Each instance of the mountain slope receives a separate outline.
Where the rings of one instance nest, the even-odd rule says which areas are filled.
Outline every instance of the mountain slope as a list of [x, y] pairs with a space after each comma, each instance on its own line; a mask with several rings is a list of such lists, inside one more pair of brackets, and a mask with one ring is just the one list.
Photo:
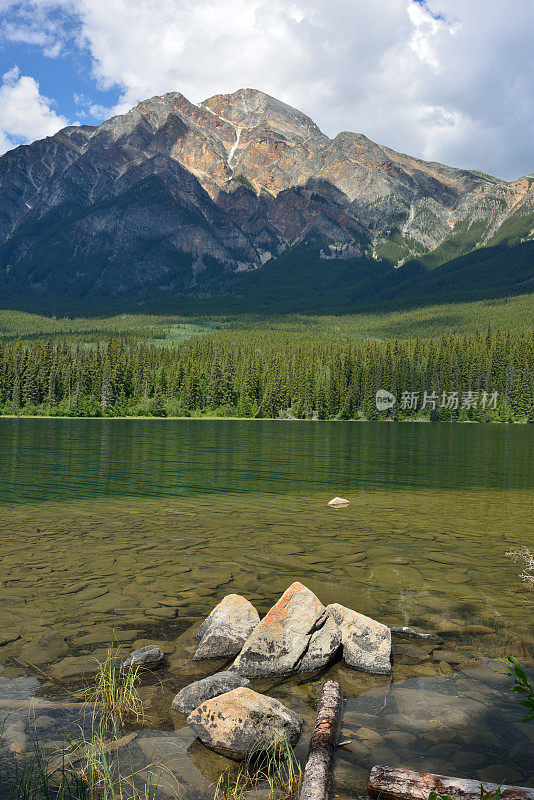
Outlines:
[[[509, 183], [480, 173], [422, 161], [378, 145], [361, 134], [344, 132], [330, 140], [308, 116], [261, 92], [247, 88], [230, 95], [217, 95], [196, 106], [177, 92], [140, 102], [135, 108], [96, 127], [69, 127], [44, 140], [14, 149], [0, 158], [0, 290], [5, 304], [34, 297], [42, 300], [123, 298], [174, 298], [201, 307], [207, 298], [239, 298], [266, 281], [246, 276], [286, 253], [280, 264], [292, 269], [292, 256], [305, 243], [321, 260], [307, 281], [339, 273], [338, 261], [347, 261], [342, 270], [369, 274], [367, 300], [377, 300], [414, 280], [427, 287], [426, 269], [436, 268], [479, 247], [499, 247], [499, 263], [515, 258], [509, 248], [534, 238], [534, 176]], [[516, 281], [503, 283], [513, 291], [524, 283], [523, 266]], [[417, 260], [419, 267], [407, 269], [392, 270], [399, 262]], [[484, 283], [484, 267], [480, 265], [480, 278]]]

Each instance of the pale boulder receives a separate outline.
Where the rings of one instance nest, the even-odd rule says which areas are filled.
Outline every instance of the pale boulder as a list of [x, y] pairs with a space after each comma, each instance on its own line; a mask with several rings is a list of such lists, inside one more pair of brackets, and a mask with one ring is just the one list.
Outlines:
[[201, 625], [197, 634], [199, 644], [193, 656], [194, 660], [213, 658], [230, 658], [238, 654], [247, 638], [257, 625], [260, 619], [257, 611], [247, 599], [237, 594], [230, 594], [223, 598]]
[[341, 633], [344, 659], [349, 666], [373, 674], [389, 674], [391, 670], [391, 632], [387, 626], [353, 610], [338, 604], [330, 604], [327, 609], [335, 621]]
[[134, 651], [127, 657], [123, 663], [122, 667], [137, 667], [149, 665], [154, 666], [163, 662], [164, 656], [163, 650], [157, 645], [147, 645]]

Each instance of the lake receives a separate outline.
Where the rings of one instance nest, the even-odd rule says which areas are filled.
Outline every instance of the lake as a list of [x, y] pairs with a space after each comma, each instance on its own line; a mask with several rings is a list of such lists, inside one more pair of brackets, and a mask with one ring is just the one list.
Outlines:
[[[390, 625], [407, 625], [438, 633], [444, 641], [437, 646], [406, 639], [395, 640], [393, 676], [372, 678], [335, 662], [326, 673], [257, 684], [305, 717], [308, 734], [325, 674], [340, 681], [348, 698], [342, 737], [354, 739], [340, 754], [336, 768], [337, 793], [350, 795], [364, 787], [369, 764], [382, 763], [534, 786], [531, 725], [520, 725], [521, 711], [494, 659], [513, 653], [531, 669], [534, 664], [533, 590], [519, 577], [523, 567], [506, 552], [534, 544], [534, 426], [506, 425], [194, 420], [67, 420], [0, 419], [0, 562], [0, 700], [37, 698], [36, 715], [48, 719], [49, 739], [57, 739], [61, 715], [50, 706], [80, 686], [79, 667], [101, 657], [113, 636], [126, 648], [146, 640], [161, 642], [168, 662], [156, 680], [140, 687], [147, 706], [147, 719], [137, 738], [138, 758], [163, 748], [176, 761], [184, 794], [203, 794], [227, 762], [188, 738], [184, 717], [169, 710], [172, 697], [183, 686], [223, 665], [191, 661], [195, 629], [219, 599], [231, 592], [243, 594], [264, 614], [292, 582], [299, 579], [325, 603], [340, 602]], [[16, 758], [28, 742], [27, 721], [16, 714], [3, 732], [4, 759]], [[350, 499], [349, 507], [336, 510], [325, 505], [335, 494]], [[186, 756], [172, 754], [178, 739]], [[306, 731], [298, 753], [305, 753]]]

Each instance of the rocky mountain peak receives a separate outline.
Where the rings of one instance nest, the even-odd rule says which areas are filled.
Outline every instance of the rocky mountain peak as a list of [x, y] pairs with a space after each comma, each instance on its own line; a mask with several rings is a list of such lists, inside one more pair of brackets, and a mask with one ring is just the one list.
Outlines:
[[221, 118], [243, 128], [251, 129], [257, 127], [268, 128], [286, 135], [296, 136], [300, 139], [308, 139], [312, 136], [322, 136], [320, 129], [308, 116], [285, 103], [259, 90], [247, 88], [238, 90], [231, 94], [223, 94], [215, 95], [203, 101], [201, 105]]
[[177, 91], [143, 100], [127, 113], [115, 116], [99, 126], [68, 127], [53, 136], [13, 150], [0, 157], [0, 287], [28, 285], [32, 291], [60, 291], [66, 275], [70, 291], [124, 291], [153, 285], [196, 290], [203, 272], [216, 275], [218, 270], [241, 271], [258, 268], [293, 244], [314, 242], [324, 259], [372, 257], [397, 262], [427, 254], [444, 244], [446, 253], [460, 253], [494, 242], [496, 237], [512, 234], [524, 241], [534, 238], [534, 189], [532, 176], [510, 183], [476, 172], [423, 161], [375, 143], [364, 135], [345, 131], [330, 140], [307, 115], [260, 90], [245, 88], [229, 94], [218, 94], [196, 104]]

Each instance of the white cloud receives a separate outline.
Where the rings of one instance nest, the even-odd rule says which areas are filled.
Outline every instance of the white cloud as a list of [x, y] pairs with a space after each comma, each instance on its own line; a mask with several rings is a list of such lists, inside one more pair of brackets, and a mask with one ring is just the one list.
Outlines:
[[329, 136], [346, 129], [363, 132], [375, 140], [405, 152], [513, 178], [533, 170], [532, 131], [534, 127], [534, 61], [531, 56], [534, 9], [531, 0], [399, 0], [201, 0], [50, 0], [0, 0], [0, 10], [10, 8], [15, 27], [24, 11], [25, 36], [46, 34], [44, 45], [51, 53], [60, 52], [68, 38], [92, 53], [94, 77], [102, 89], [120, 87], [121, 97], [117, 110], [124, 111], [140, 99], [177, 89], [194, 101], [247, 86], [263, 89], [310, 114]]
[[0, 87], [0, 152], [4, 152], [18, 143], [30, 141], [53, 134], [63, 127], [68, 124], [66, 119], [55, 112], [51, 106], [51, 101], [39, 93], [39, 85], [33, 77], [21, 75], [19, 68], [15, 66], [3, 75]]

